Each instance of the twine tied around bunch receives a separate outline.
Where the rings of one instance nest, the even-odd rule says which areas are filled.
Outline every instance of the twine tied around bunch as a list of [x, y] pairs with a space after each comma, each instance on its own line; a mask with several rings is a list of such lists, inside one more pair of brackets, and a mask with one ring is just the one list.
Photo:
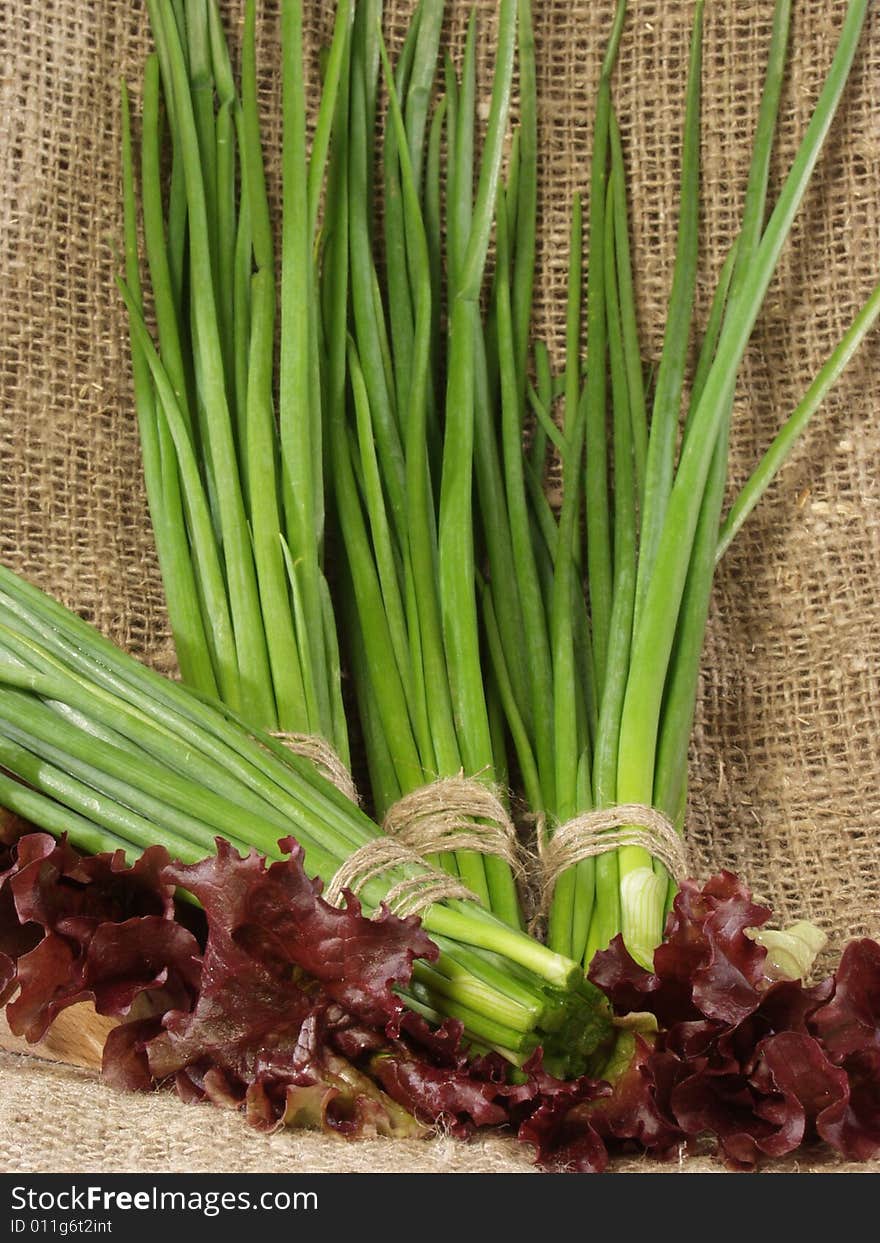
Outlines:
[[426, 864], [415, 851], [401, 842], [385, 835], [371, 840], [354, 852], [336, 871], [323, 894], [325, 901], [338, 907], [345, 890], [357, 896], [370, 880], [396, 868], [415, 865], [419, 871], [395, 883], [388, 891], [383, 900], [386, 906], [399, 917], [420, 913], [433, 904], [448, 898], [476, 901], [475, 895], [456, 878]]
[[516, 876], [521, 876], [524, 870], [514, 824], [498, 794], [491, 786], [477, 779], [460, 774], [454, 777], [440, 778], [400, 798], [387, 812], [383, 824], [385, 833], [422, 856], [448, 851], [469, 850], [503, 859]]
[[319, 772], [357, 806], [359, 802], [357, 791], [350, 773], [348, 769], [332, 746], [320, 736], [304, 733], [281, 731], [271, 731], [271, 737], [281, 742], [295, 754], [312, 762]]
[[559, 877], [571, 867], [582, 861], [621, 847], [629, 846], [642, 847], [661, 862], [675, 881], [680, 881], [690, 872], [685, 842], [668, 818], [655, 808], [642, 804], [621, 804], [614, 807], [585, 812], [558, 826], [550, 836], [545, 819], [539, 823], [537, 835], [538, 853], [542, 865], [541, 910], [545, 914], [549, 909], [554, 887]]

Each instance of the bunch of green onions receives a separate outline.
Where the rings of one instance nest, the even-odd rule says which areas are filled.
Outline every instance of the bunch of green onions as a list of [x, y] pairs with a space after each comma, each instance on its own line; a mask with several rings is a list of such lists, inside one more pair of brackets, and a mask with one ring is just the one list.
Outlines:
[[[381, 0], [339, 0], [310, 151], [307, 147], [301, 0], [282, 0], [283, 186], [280, 311], [276, 325], [275, 259], [257, 112], [255, 0], [246, 2], [240, 100], [215, 0], [147, 0], [157, 49], [144, 76], [141, 196], [157, 343], [147, 325], [139, 269], [134, 161], [127, 98], [124, 113], [126, 280], [135, 389], [150, 507], [184, 687], [145, 669], [41, 592], [0, 568], [0, 803], [86, 851], [121, 849], [130, 857], [157, 843], [186, 863], [212, 852], [217, 836], [278, 859], [278, 841], [292, 834], [304, 847], [306, 869], [327, 882], [353, 853], [381, 836], [378, 826], [272, 732], [319, 734], [348, 762], [334, 613], [323, 567], [326, 490], [345, 550], [337, 601], [354, 680], [377, 812], [436, 777], [465, 773], [493, 786], [519, 780], [529, 807], [553, 827], [595, 807], [647, 803], [683, 826], [688, 745], [713, 568], [880, 311], [879, 285], [721, 522], [735, 378], [773, 272], [846, 83], [868, 2], [851, 0], [829, 76], [790, 172], [766, 221], [768, 174], [787, 45], [790, 0], [778, 0], [741, 230], [722, 269], [690, 388], [685, 383], [697, 271], [702, 0], [696, 0], [684, 140], [678, 245], [663, 351], [650, 395], [638, 346], [622, 140], [611, 101], [611, 81], [627, 5], [619, 0], [597, 100], [584, 270], [582, 204], [574, 202], [564, 372], [554, 376], [546, 347], [529, 348], [537, 229], [537, 112], [530, 0], [500, 0], [492, 99], [483, 144], [476, 139], [476, 23], [470, 22], [460, 74], [447, 59], [436, 93], [443, 0], [420, 0], [395, 68], [381, 40]], [[620, 930], [635, 957], [649, 964], [674, 887], [662, 866], [639, 846], [581, 861], [555, 885], [546, 947], [522, 932], [513, 874], [503, 861], [466, 850], [437, 859], [481, 899], [436, 901], [421, 915], [441, 958], [416, 964], [406, 1001], [427, 1019], [460, 1018], [474, 1050], [495, 1049], [518, 1066], [541, 1044], [548, 1068], [564, 1076], [601, 1070], [612, 1028], [581, 967]], [[427, 872], [416, 860], [368, 879], [359, 896], [373, 913], [393, 885]], [[550, 451], [561, 459], [564, 499], [555, 514], [540, 486]], [[504, 163], [515, 64], [520, 118]], [[376, 138], [382, 77], [390, 100], [380, 148]], [[372, 192], [378, 163], [384, 190], [380, 207]], [[586, 364], [580, 356], [586, 282]], [[528, 414], [538, 427], [524, 450]]]
[[[282, 9], [284, 139], [283, 144], [280, 315], [276, 316], [275, 253], [257, 106], [256, 3], [248, 0], [244, 20], [241, 95], [239, 99], [216, 0], [148, 0], [156, 51], [146, 61], [142, 92], [141, 187], [144, 244], [157, 332], [155, 345], [145, 322], [139, 269], [135, 174], [127, 93], [123, 101], [126, 279], [120, 284], [130, 317], [132, 366], [149, 505], [181, 673], [188, 686], [222, 701], [264, 729], [319, 735], [348, 763], [348, 733], [342, 704], [335, 618], [323, 569], [324, 517], [324, 370], [315, 260], [319, 205], [345, 42], [348, 5], [340, 6], [311, 153], [307, 154], [301, 5], [286, 3]], [[280, 342], [278, 376], [275, 370], [276, 318]]]
[[[218, 834], [243, 853], [253, 847], [270, 858], [281, 858], [278, 841], [292, 834], [304, 849], [306, 870], [327, 882], [355, 851], [381, 836], [378, 828], [308, 762], [264, 732], [244, 726], [230, 709], [216, 706], [136, 662], [87, 624], [7, 569], [0, 566], [0, 804], [88, 853], [122, 850], [130, 861], [150, 846], [163, 845], [175, 859], [192, 863], [213, 852]], [[416, 962], [406, 1002], [430, 1021], [458, 1018], [475, 1050], [493, 1049], [519, 1065], [541, 1044], [557, 1074], [580, 1074], [610, 1037], [608, 1014], [575, 965], [471, 902], [449, 899], [422, 912], [423, 924], [442, 952], [437, 963]], [[416, 862], [389, 868], [366, 882], [359, 895], [367, 912], [376, 912], [391, 886], [426, 871]]]
[[[450, 60], [445, 64], [445, 93], [430, 112], [444, 7], [442, 0], [420, 0], [393, 72], [380, 34], [381, 0], [364, 0], [357, 7], [331, 146], [323, 273], [324, 329], [332, 364], [330, 427], [332, 487], [346, 554], [348, 642], [377, 813], [430, 781], [463, 773], [493, 786], [506, 783], [501, 705], [484, 683], [477, 598], [472, 491], [475, 421], [488, 418], [489, 368], [480, 305], [509, 112], [516, 50], [517, 2], [501, 0], [492, 96], [481, 157], [476, 159], [476, 23], [469, 25], [460, 78]], [[520, 915], [512, 871], [506, 860], [472, 851], [443, 852], [438, 859], [505, 921], [518, 926]], [[374, 156], [374, 135], [382, 65], [390, 109]], [[379, 170], [383, 187], [381, 225], [372, 190]], [[522, 27], [530, 30], [529, 4], [520, 2]]]
[[[525, 141], [498, 203], [494, 306], [501, 414], [493, 429], [505, 473], [502, 503], [480, 492], [482, 528], [504, 524], [516, 549], [513, 574], [487, 541], [489, 580], [483, 599], [487, 643], [529, 803], [554, 826], [592, 809], [637, 803], [659, 809], [681, 832], [685, 814], [688, 748], [714, 567], [880, 311], [880, 285], [784, 426], [722, 523], [731, 412], [737, 373], [773, 273], [847, 80], [866, 12], [866, 0], [850, 3], [832, 66], [806, 133], [769, 218], [765, 219], [769, 169], [786, 55], [791, 0], [778, 0], [740, 232], [720, 273], [691, 386], [685, 385], [687, 356], [693, 329], [698, 249], [702, 0], [695, 4], [682, 158], [678, 242], [662, 352], [650, 395], [638, 345], [622, 144], [611, 98], [611, 80], [627, 4], [620, 0], [602, 69], [595, 117], [584, 283], [581, 208], [576, 200], [572, 222], [565, 369], [560, 380], [551, 375], [546, 349], [536, 349], [532, 384], [517, 328], [517, 290], [528, 287], [532, 254], [511, 248], [511, 217], [522, 230], [524, 183], [530, 192], [534, 166], [524, 167]], [[625, 846], [573, 865], [557, 882], [549, 915], [548, 944], [585, 964], [620, 931], [634, 957], [650, 966], [674, 889], [664, 867], [640, 846]], [[551, 443], [561, 459], [564, 498], [557, 518], [535, 485]], [[537, 416], [539, 433], [529, 456], [520, 451], [527, 400]], [[499, 622], [517, 610], [526, 621], [526, 644], [511, 641]], [[581, 360], [583, 284], [586, 288], [586, 361]], [[551, 417], [559, 390], [564, 394], [561, 427]], [[524, 99], [524, 118], [535, 102]]]

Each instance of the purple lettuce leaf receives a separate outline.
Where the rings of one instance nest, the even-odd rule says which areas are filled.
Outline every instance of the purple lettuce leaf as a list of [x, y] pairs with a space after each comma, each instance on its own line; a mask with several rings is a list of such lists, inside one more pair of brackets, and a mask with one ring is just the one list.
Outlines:
[[322, 984], [326, 994], [351, 1013], [374, 1026], [393, 1020], [405, 1007], [392, 988], [409, 980], [414, 958], [436, 959], [438, 950], [423, 931], [417, 917], [400, 919], [384, 909], [375, 920], [364, 919], [358, 901], [350, 893], [342, 910], [330, 906], [320, 897], [321, 883], [306, 876], [303, 866], [303, 851], [291, 837], [279, 843], [289, 856], [267, 867], [265, 858], [254, 851], [243, 859], [222, 839], [218, 839], [218, 854], [191, 866], [176, 865], [165, 874], [200, 900], [216, 943], [232, 949], [233, 943], [265, 964], [276, 963], [280, 968], [295, 966]]
[[523, 1068], [527, 1081], [509, 1091], [511, 1121], [518, 1124], [517, 1139], [534, 1146], [537, 1164], [552, 1172], [602, 1173], [608, 1165], [608, 1149], [594, 1122], [591, 1110], [594, 1103], [610, 1095], [612, 1090], [609, 1084], [586, 1077], [570, 1082], [559, 1081], [543, 1069], [540, 1049]]
[[747, 929], [765, 924], [771, 911], [752, 902], [748, 890], [733, 874], [723, 871], [700, 888], [694, 881], [684, 881], [668, 919], [663, 943], [655, 951], [653, 973], [637, 965], [628, 953], [620, 935], [614, 939], [608, 949], [595, 955], [588, 974], [591, 981], [604, 991], [615, 1006], [623, 1012], [644, 1011], [653, 1014], [664, 1027], [703, 1017], [723, 1023], [738, 1023], [755, 1009], [766, 981], [763, 970], [767, 951], [745, 935]]
[[844, 950], [835, 978], [833, 997], [812, 1015], [810, 1026], [832, 1056], [840, 1058], [856, 1053], [880, 1053], [880, 944], [867, 938], [851, 942]]

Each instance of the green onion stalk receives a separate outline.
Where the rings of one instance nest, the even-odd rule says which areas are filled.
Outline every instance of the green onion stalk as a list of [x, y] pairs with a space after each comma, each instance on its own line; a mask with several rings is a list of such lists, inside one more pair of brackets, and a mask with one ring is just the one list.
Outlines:
[[[479, 150], [476, 135], [476, 22], [470, 21], [460, 75], [450, 61], [445, 62], [442, 89], [432, 107], [444, 6], [441, 0], [420, 0], [393, 69], [382, 38], [380, 0], [363, 0], [355, 14], [346, 86], [341, 89], [331, 148], [322, 285], [328, 376], [332, 487], [347, 567], [347, 637], [375, 804], [379, 816], [402, 797], [438, 779], [466, 775], [492, 787], [505, 782], [495, 700], [485, 684], [479, 620], [473, 486], [484, 486], [481, 438], [488, 426], [492, 381], [480, 301], [506, 139], [516, 53], [517, 3], [500, 2], [493, 87], [484, 140]], [[522, 921], [510, 863], [489, 853], [440, 851], [438, 863], [461, 878], [491, 911], [515, 927]], [[525, 640], [522, 618], [504, 615], [511, 642]], [[384, 125], [376, 127], [383, 83], [389, 99]], [[495, 553], [512, 567], [512, 549], [502, 541]], [[486, 523], [486, 540], [494, 546], [494, 528]]]
[[[283, 857], [278, 842], [292, 835], [304, 849], [306, 870], [327, 882], [355, 851], [382, 836], [378, 827], [305, 759], [295, 755], [266, 732], [243, 724], [237, 713], [145, 668], [71, 613], [5, 568], [0, 571], [0, 804], [87, 852], [122, 850], [130, 862], [150, 846], [163, 845], [174, 858], [190, 864], [213, 852], [219, 835], [243, 853], [252, 847], [271, 859]], [[435, 964], [418, 960], [405, 998], [413, 1009], [434, 1023], [450, 1016], [461, 1021], [475, 1050], [495, 1049], [515, 1065], [522, 1065], [540, 1045], [545, 1051], [547, 1065], [561, 1075], [575, 1075], [600, 1064], [613, 1040], [607, 1005], [572, 963], [470, 901], [449, 898], [422, 911], [422, 923], [441, 951]], [[416, 858], [372, 876], [358, 892], [367, 914], [376, 912], [392, 886], [429, 872]]]
[[123, 167], [125, 218], [125, 279], [119, 282], [129, 314], [133, 379], [149, 505], [181, 675], [187, 685], [222, 702], [265, 730], [319, 735], [349, 764], [348, 736], [342, 702], [336, 624], [324, 570], [324, 375], [316, 262], [319, 204], [325, 180], [329, 134], [350, 36], [351, 0], [339, 3], [310, 152], [307, 148], [301, 3], [285, 0], [281, 9], [283, 122], [280, 290], [276, 288], [276, 256], [261, 142], [256, 57], [256, 2], [246, 0], [239, 94], [216, 0], [147, 0], [155, 50], [146, 60], [142, 89], [140, 179], [143, 237], [156, 337], [147, 328], [139, 264], [136, 177], [128, 95], [123, 92]]
[[[489, 574], [483, 597], [483, 623], [510, 736], [531, 808], [547, 819], [547, 831], [585, 812], [633, 803], [655, 807], [682, 833], [685, 816], [688, 750], [714, 568], [880, 312], [879, 285], [722, 518], [728, 471], [728, 439], [737, 374], [773, 273], [843, 92], [868, 8], [865, 0], [850, 0], [825, 85], [787, 177], [768, 212], [769, 168], [787, 54], [791, 0], [777, 0], [740, 231], [720, 272], [692, 379], [685, 374], [692, 340], [699, 247], [702, 0], [695, 3], [683, 138], [677, 247], [662, 350], [650, 393], [639, 346], [628, 223], [624, 153], [610, 86], [627, 4], [619, 0], [598, 87], [586, 231], [586, 314], [583, 309], [581, 205], [574, 202], [564, 373], [553, 376], [546, 347], [535, 346], [531, 375], [524, 347], [533, 256], [529, 245], [534, 169], [532, 78], [521, 72], [523, 130], [496, 212], [497, 269], [493, 292], [494, 353], [500, 376], [501, 412], [491, 431], [504, 465], [506, 524], [516, 548], [514, 575], [488, 551]], [[548, 943], [555, 951], [585, 964], [619, 932], [636, 960], [650, 966], [675, 887], [664, 866], [641, 846], [628, 845], [576, 863], [557, 880], [549, 912]], [[552, 513], [539, 484], [549, 450], [561, 461], [563, 494], [560, 513]], [[520, 647], [501, 631], [500, 618], [512, 611], [507, 590], [517, 596], [529, 639]], [[527, 409], [536, 415], [537, 432], [527, 453], [520, 448]], [[480, 495], [484, 525], [496, 519]], [[523, 665], [529, 695], [515, 681]], [[586, 361], [579, 354], [585, 319]], [[563, 416], [553, 418], [560, 397]]]

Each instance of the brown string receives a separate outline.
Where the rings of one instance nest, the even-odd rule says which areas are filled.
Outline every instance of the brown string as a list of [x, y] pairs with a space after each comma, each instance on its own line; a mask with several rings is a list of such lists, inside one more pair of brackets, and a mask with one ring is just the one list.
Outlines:
[[514, 825], [496, 790], [486, 783], [461, 775], [441, 778], [402, 797], [386, 813], [383, 828], [387, 834], [422, 856], [448, 851], [469, 850], [503, 859], [518, 876], [524, 871]]
[[457, 879], [425, 864], [412, 849], [390, 837], [385, 836], [373, 839], [357, 850], [339, 867], [329, 883], [323, 895], [328, 904], [339, 906], [345, 890], [357, 896], [369, 881], [396, 868], [416, 866], [417, 873], [395, 883], [388, 891], [384, 899], [385, 906], [401, 917], [421, 912], [434, 903], [450, 898], [477, 901], [476, 896]]
[[683, 839], [669, 819], [656, 809], [642, 804], [623, 804], [610, 808], [585, 812], [560, 825], [549, 836], [544, 823], [538, 830], [538, 851], [542, 866], [542, 910], [547, 912], [556, 881], [563, 873], [579, 862], [625, 846], [642, 847], [662, 863], [676, 882], [682, 880], [689, 872], [687, 852]]
[[283, 743], [295, 754], [311, 761], [320, 772], [356, 806], [359, 802], [357, 791], [350, 773], [334, 749], [321, 737], [305, 733], [278, 731], [272, 731], [271, 736]]

